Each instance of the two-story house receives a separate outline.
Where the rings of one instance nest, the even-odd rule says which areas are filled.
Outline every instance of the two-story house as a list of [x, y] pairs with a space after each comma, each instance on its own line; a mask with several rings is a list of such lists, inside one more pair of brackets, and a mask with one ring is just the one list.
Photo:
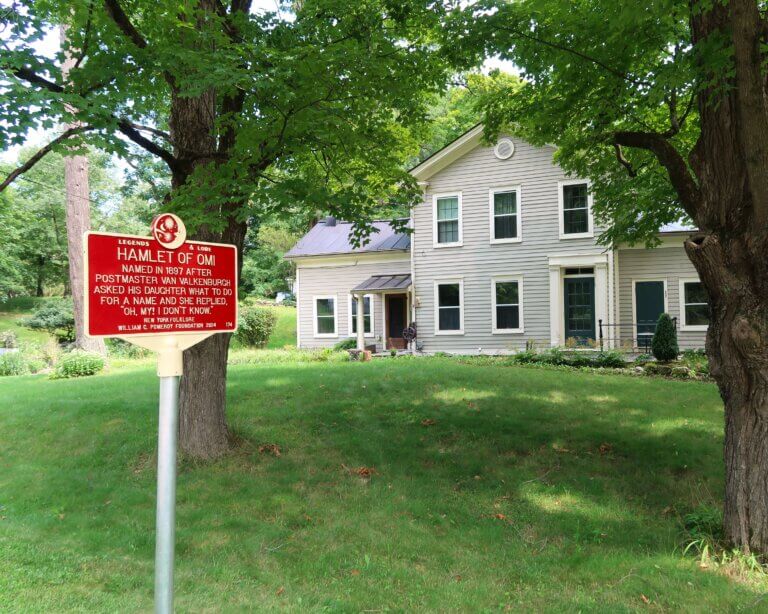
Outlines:
[[708, 321], [707, 295], [681, 245], [687, 233], [684, 228], [662, 228], [660, 248], [624, 247], [609, 249], [596, 243], [601, 229], [595, 225], [588, 181], [567, 177], [553, 161], [553, 147], [534, 147], [517, 137], [503, 137], [492, 147], [481, 144], [482, 126], [475, 127], [410, 171], [423, 188], [424, 200], [412, 211], [411, 234], [395, 233], [387, 222], [378, 223], [367, 244], [355, 249], [348, 240], [350, 224], [329, 218], [315, 225], [287, 255], [297, 266], [298, 347], [306, 348], [330, 346], [348, 337], [356, 337], [359, 345], [381, 350], [407, 347], [402, 332], [411, 324], [417, 332], [413, 347], [427, 352], [496, 353], [523, 349], [530, 340], [538, 346], [596, 345], [602, 336], [604, 346], [645, 350], [662, 311], [676, 318], [681, 348], [703, 347]]

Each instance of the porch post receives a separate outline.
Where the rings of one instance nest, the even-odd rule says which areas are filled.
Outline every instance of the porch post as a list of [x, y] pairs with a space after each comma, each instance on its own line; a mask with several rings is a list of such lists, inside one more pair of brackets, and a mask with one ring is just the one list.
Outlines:
[[[365, 350], [364, 329], [364, 296], [362, 293], [353, 295], [353, 300], [357, 301], [356, 325], [357, 329], [357, 349], [361, 351]], [[373, 318], [373, 313], [371, 313], [371, 318]]]
[[611, 323], [612, 319], [609, 314], [608, 305], [608, 278], [607, 263], [596, 263], [594, 268], [595, 274], [595, 324], [599, 319], [607, 323]]
[[564, 319], [562, 301], [562, 279], [559, 265], [552, 265], [551, 262], [549, 268], [550, 302], [550, 342], [553, 347], [557, 346], [561, 344], [561, 321]]

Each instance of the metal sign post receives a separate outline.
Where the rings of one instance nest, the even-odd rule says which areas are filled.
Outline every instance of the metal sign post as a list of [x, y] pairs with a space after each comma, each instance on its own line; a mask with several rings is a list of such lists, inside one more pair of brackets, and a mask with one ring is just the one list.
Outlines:
[[237, 324], [237, 255], [235, 246], [187, 241], [184, 223], [174, 214], [161, 214], [152, 222], [152, 238], [104, 233], [86, 233], [84, 243], [86, 333], [91, 336], [119, 338], [158, 353], [159, 399], [155, 576], [155, 611], [159, 614], [169, 614], [173, 611], [175, 530], [176, 472], [180, 378], [183, 373], [183, 351], [218, 332], [235, 332]]
[[156, 524], [155, 577], [155, 610], [160, 614], [170, 613], [173, 609], [173, 571], [174, 567], [176, 468], [178, 420], [178, 396], [179, 376], [160, 377], [158, 442], [157, 497]]

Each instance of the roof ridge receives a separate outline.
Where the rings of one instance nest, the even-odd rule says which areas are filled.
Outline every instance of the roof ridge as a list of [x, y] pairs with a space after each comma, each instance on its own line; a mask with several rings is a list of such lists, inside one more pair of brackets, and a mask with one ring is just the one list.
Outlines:
[[[391, 225], [392, 219], [376, 219], [371, 221], [371, 223], [386, 223]], [[348, 224], [350, 225], [356, 222], [345, 220], [336, 220], [336, 225], [343, 224]], [[411, 221], [412, 218], [410, 217], [395, 218], [401, 220], [406, 220]], [[326, 223], [326, 219], [322, 219], [318, 221], [317, 225]]]

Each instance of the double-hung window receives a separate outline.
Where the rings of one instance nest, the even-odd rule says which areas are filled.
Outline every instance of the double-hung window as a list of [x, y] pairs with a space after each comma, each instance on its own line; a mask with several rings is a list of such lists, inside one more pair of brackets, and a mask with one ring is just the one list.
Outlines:
[[438, 247], [454, 246], [461, 245], [462, 239], [461, 200], [461, 194], [452, 194], [448, 195], [434, 195], [434, 244]]
[[592, 227], [591, 200], [588, 183], [583, 181], [567, 181], [559, 183], [560, 222], [560, 238], [567, 238], [591, 237], [593, 233]]
[[710, 312], [708, 295], [703, 285], [699, 280], [689, 279], [681, 279], [680, 284], [681, 310], [682, 321], [681, 324], [681, 329], [686, 330], [699, 330], [703, 331], [707, 329], [710, 319]]
[[494, 334], [509, 333], [518, 333], [523, 331], [522, 300], [522, 278], [498, 278], [492, 280], [492, 322]]
[[[373, 303], [373, 295], [364, 295], [363, 301], [364, 336], [373, 336], [373, 323], [372, 319]], [[359, 300], [356, 296], [350, 294], [349, 305], [349, 320], [350, 324], [349, 329], [349, 335], [357, 335], [357, 320]]]
[[435, 334], [463, 334], [463, 324], [464, 320], [463, 309], [463, 282], [460, 280], [435, 281]]
[[338, 336], [337, 331], [336, 306], [336, 296], [316, 296], [313, 300], [313, 307], [314, 337], [334, 337]]
[[490, 190], [491, 228], [491, 243], [519, 242], [521, 238], [520, 193], [520, 186], [510, 188]]

